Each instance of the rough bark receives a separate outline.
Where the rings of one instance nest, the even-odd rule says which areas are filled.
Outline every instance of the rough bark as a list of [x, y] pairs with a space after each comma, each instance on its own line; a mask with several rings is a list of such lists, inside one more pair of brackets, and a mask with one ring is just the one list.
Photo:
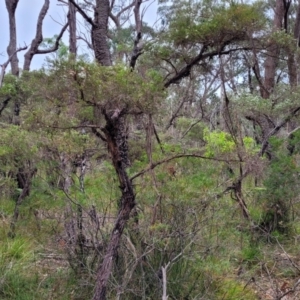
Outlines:
[[11, 67], [11, 71], [13, 75], [18, 76], [19, 74], [19, 63], [17, 55], [17, 43], [16, 28], [16, 24], [15, 13], [19, 0], [6, 0], [5, 2], [8, 13], [9, 19], [9, 44], [7, 48], [7, 52], [9, 57], [11, 57], [10, 61]]
[[127, 154], [120, 146], [124, 141], [124, 137], [121, 133], [123, 132], [123, 122], [122, 120], [123, 116], [120, 112], [118, 115], [108, 116], [105, 112], [106, 121], [106, 125], [103, 131], [107, 141], [108, 150], [111, 155], [113, 165], [118, 176], [120, 187], [122, 194], [120, 201], [120, 209], [113, 229], [111, 235], [107, 250], [102, 263], [97, 272], [97, 279], [94, 293], [93, 300], [102, 300], [106, 299], [106, 292], [108, 281], [112, 271], [113, 262], [117, 256], [118, 249], [120, 244], [122, 234], [131, 212], [135, 206], [135, 197], [132, 183], [126, 171], [127, 163], [125, 154]]
[[76, 56], [77, 48], [76, 29], [76, 9], [74, 5], [69, 1], [68, 24], [69, 22], [69, 49], [70, 53]]
[[112, 63], [111, 60], [109, 49], [107, 42], [108, 21], [110, 10], [110, 5], [109, 0], [97, 0], [96, 5], [94, 11], [94, 23], [92, 27], [92, 31], [91, 33], [93, 46], [95, 55], [97, 62], [104, 66], [111, 66]]

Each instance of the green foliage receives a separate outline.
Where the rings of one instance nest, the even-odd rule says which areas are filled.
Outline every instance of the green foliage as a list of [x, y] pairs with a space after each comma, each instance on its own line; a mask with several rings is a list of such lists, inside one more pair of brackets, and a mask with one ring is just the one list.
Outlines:
[[244, 246], [241, 251], [241, 257], [242, 261], [248, 263], [246, 264], [251, 265], [259, 263], [262, 258], [262, 253], [259, 244], [253, 243], [253, 241], [252, 241], [248, 243], [250, 244]]
[[12, 125], [8, 125], [0, 130], [0, 136], [0, 186], [2, 186], [0, 193], [2, 197], [8, 198], [19, 193], [16, 188], [16, 184], [12, 178], [14, 178], [14, 174], [21, 168], [24, 168], [24, 172], [31, 169], [34, 161], [38, 160], [39, 149], [36, 144], [36, 140], [37, 136], [33, 133], [29, 133], [25, 130], [22, 130], [20, 127]]
[[287, 233], [290, 229], [290, 218], [291, 204], [297, 196], [299, 192], [298, 179], [299, 168], [295, 162], [293, 157], [285, 154], [282, 149], [283, 141], [280, 139], [273, 137], [270, 141], [273, 148], [276, 152], [277, 156], [271, 163], [268, 170], [266, 178], [264, 182], [264, 186], [266, 189], [261, 192], [261, 196], [265, 201], [265, 211], [262, 220], [262, 226], [267, 230], [271, 232], [276, 230], [281, 233]]
[[18, 80], [16, 77], [11, 74], [7, 74], [4, 78], [4, 81], [2, 86], [0, 90], [0, 97], [3, 96], [16, 96], [18, 91]]
[[[89, 120], [92, 116], [91, 107], [107, 107], [114, 105], [121, 108], [134, 109], [139, 109], [144, 112], [153, 112], [159, 104], [165, 93], [163, 90], [162, 79], [159, 73], [154, 70], [148, 70], [143, 77], [123, 65], [116, 65], [108, 68], [100, 66], [96, 64], [89, 64], [82, 61], [77, 62], [69, 61], [58, 61], [52, 63], [51, 68], [47, 72], [38, 77], [34, 75], [26, 77], [26, 81], [27, 89], [31, 90], [31, 94], [29, 98], [31, 105], [34, 111], [30, 110], [29, 118], [34, 117], [34, 122], [38, 124], [42, 122], [44, 126], [49, 126], [56, 121], [62, 126], [72, 126], [77, 121], [76, 118], [81, 117], [87, 114]], [[42, 115], [46, 107], [48, 107], [48, 115]], [[72, 112], [70, 107], [72, 102]]]
[[206, 151], [205, 155], [209, 157], [213, 157], [219, 154], [229, 153], [233, 151], [235, 147], [235, 144], [232, 138], [228, 133], [221, 131], [214, 131], [210, 132], [207, 128], [204, 131], [204, 139], [206, 143]]
[[197, 43], [203, 43], [208, 46], [214, 46], [230, 40], [235, 40], [236, 41], [246, 39], [248, 31], [254, 32], [260, 29], [263, 24], [264, 19], [261, 12], [255, 4], [253, 5], [232, 3], [228, 6], [218, 6], [208, 12], [201, 13], [201, 10], [197, 12], [188, 2], [183, 2], [181, 7], [173, 17], [170, 22], [169, 35], [170, 40], [174, 41], [175, 45], [181, 45]]
[[233, 300], [240, 299], [251, 300], [260, 299], [256, 294], [255, 292], [248, 288], [247, 288], [242, 284], [232, 279], [225, 279], [219, 283], [219, 287], [215, 299]]

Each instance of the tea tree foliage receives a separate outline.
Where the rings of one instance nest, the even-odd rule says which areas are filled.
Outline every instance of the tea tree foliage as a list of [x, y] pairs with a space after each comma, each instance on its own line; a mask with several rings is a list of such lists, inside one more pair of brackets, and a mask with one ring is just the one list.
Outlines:
[[29, 98], [29, 102], [39, 98], [45, 104], [59, 105], [62, 109], [67, 110], [70, 105], [70, 94], [75, 96], [72, 105], [76, 107], [83, 106], [83, 109], [88, 106], [93, 107], [103, 107], [115, 105], [121, 109], [126, 107], [127, 111], [137, 110], [150, 113], [155, 111], [165, 93], [162, 87], [162, 79], [159, 73], [153, 70], [150, 70], [142, 76], [123, 65], [118, 65], [107, 68], [94, 64], [90, 64], [80, 61], [75, 63], [66, 61], [64, 62], [57, 61], [43, 74], [38, 74], [38, 77], [29, 75], [26, 78], [26, 86], [30, 85], [32, 93]]

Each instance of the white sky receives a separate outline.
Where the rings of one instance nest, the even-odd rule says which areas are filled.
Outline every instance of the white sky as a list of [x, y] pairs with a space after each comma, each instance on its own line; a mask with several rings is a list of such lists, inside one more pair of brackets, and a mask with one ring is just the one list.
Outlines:
[[[17, 33], [17, 45], [20, 46], [29, 45], [34, 37], [35, 34], [37, 17], [44, 2], [43, 0], [20, 0], [16, 11]], [[57, 0], [50, 0], [50, 7], [44, 20], [43, 29], [43, 38], [49, 38], [59, 33], [61, 28], [65, 21], [66, 8], [59, 5]], [[8, 15], [5, 4], [5, 0], [0, 0], [0, 64], [4, 63], [8, 58], [6, 50], [9, 40]], [[155, 0], [154, 2], [147, 11], [144, 20], [150, 24], [155, 22], [156, 18], [156, 13], [157, 5]], [[43, 55], [35, 55], [31, 65], [31, 69], [39, 68], [43, 64], [45, 56]], [[25, 51], [18, 53], [18, 57], [20, 62], [20, 67], [23, 67], [23, 58]], [[65, 32], [63, 40], [67, 45], [68, 42], [68, 36]], [[84, 48], [79, 46], [81, 51], [85, 51]]]

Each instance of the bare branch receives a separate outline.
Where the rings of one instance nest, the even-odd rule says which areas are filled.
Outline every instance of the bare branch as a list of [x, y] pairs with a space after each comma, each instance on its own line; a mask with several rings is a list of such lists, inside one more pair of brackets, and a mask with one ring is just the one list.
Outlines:
[[115, 24], [117, 28], [120, 28], [121, 26], [118, 18], [114, 15], [113, 15], [111, 11], [110, 10], [109, 16]]
[[218, 56], [228, 54], [232, 52], [244, 50], [251, 50], [251, 48], [247, 47], [235, 48], [224, 51], [223, 50], [225, 47], [229, 42], [227, 42], [222, 45], [221, 49], [209, 52], [204, 54], [204, 53], [207, 49], [207, 46], [203, 46], [199, 54], [177, 73], [164, 84], [164, 87], [167, 88], [172, 84], [178, 83], [180, 80], [190, 75], [191, 70], [193, 66], [197, 65], [200, 61], [205, 59], [207, 58], [211, 58], [215, 56]]
[[136, 5], [136, 2], [141, 0], [134, 0], [132, 3], [120, 10], [120, 12], [115, 16], [119, 19], [120, 17], [124, 12], [128, 10], [135, 5]]
[[46, 54], [54, 52], [58, 49], [59, 45], [59, 43], [64, 33], [68, 26], [68, 23], [66, 23], [63, 28], [62, 28], [60, 33], [57, 37], [55, 43], [53, 47], [49, 49], [38, 49], [36, 53], [34, 54]]
[[209, 160], [224, 162], [240, 162], [240, 160], [236, 160], [220, 159], [212, 157], [207, 157], [200, 154], [180, 154], [167, 158], [166, 158], [162, 160], [155, 163], [153, 163], [146, 168], [142, 170], [130, 178], [131, 181], [144, 174], [157, 167], [158, 166], [173, 160], [175, 159], [192, 157], [197, 158], [199, 158]]
[[4, 64], [0, 65], [1, 69], [0, 78], [0, 89], [1, 87], [2, 86], [5, 73], [5, 71], [7, 67], [17, 52], [19, 52], [27, 49], [27, 46], [22, 47], [18, 48], [15, 52], [11, 54], [9, 58]]

